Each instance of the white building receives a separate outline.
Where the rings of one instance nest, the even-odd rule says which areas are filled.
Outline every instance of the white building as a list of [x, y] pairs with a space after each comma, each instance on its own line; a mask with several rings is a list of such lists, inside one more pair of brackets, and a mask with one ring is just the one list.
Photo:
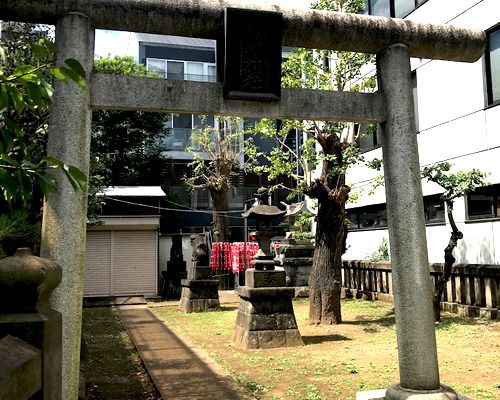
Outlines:
[[[454, 218], [465, 239], [459, 241], [455, 254], [458, 263], [500, 264], [500, 44], [500, 0], [367, 0], [368, 12], [373, 15], [400, 17], [417, 22], [442, 23], [485, 30], [488, 36], [488, 43], [485, 55], [473, 64], [420, 59], [411, 59], [414, 81], [420, 163], [422, 167], [447, 160], [454, 165], [454, 170], [468, 170], [476, 168], [488, 173], [489, 186], [455, 201]], [[388, 238], [384, 187], [376, 189], [374, 194], [369, 194], [373, 178], [380, 173], [360, 165], [349, 172], [348, 180], [359, 195], [357, 200], [347, 205], [349, 217], [353, 225], [348, 237], [348, 250], [344, 259], [365, 259], [379, 247], [383, 238]], [[437, 185], [422, 181], [427, 229], [427, 238], [430, 262], [443, 262], [443, 251], [448, 242], [451, 228], [446, 223], [445, 211], [438, 195], [444, 191]], [[363, 137], [366, 160], [382, 157], [379, 137]]]

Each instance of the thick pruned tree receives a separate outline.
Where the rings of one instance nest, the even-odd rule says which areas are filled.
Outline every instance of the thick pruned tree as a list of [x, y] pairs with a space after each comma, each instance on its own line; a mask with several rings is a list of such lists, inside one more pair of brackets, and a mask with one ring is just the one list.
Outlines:
[[191, 136], [191, 147], [188, 148], [195, 160], [189, 164], [192, 168], [191, 175], [185, 177], [186, 184], [193, 188], [202, 187], [209, 191], [213, 204], [213, 242], [220, 242], [229, 241], [230, 237], [229, 212], [229, 192], [231, 185], [231, 177], [237, 175], [240, 171], [245, 170], [252, 157], [246, 157], [246, 163], [242, 150], [251, 148], [252, 139], [245, 136], [241, 119], [230, 117], [220, 117], [213, 126], [207, 123], [207, 117], [200, 116], [201, 125], [193, 130]]
[[[309, 322], [317, 324], [337, 324], [342, 322], [340, 301], [341, 287], [341, 257], [344, 252], [347, 233], [345, 206], [349, 196], [349, 187], [346, 183], [346, 172], [349, 167], [361, 159], [356, 132], [351, 125], [345, 123], [313, 121], [281, 121], [278, 130], [272, 121], [263, 120], [258, 128], [263, 135], [276, 138], [277, 146], [268, 156], [270, 166], [263, 165], [256, 168], [257, 172], [268, 173], [270, 181], [284, 175], [294, 178], [295, 186], [291, 191], [292, 196], [300, 192], [317, 202], [315, 248], [311, 273], [309, 280]], [[282, 66], [282, 83], [284, 87], [347, 91], [371, 90], [375, 84], [374, 77], [362, 79], [362, 67], [371, 60], [369, 55], [357, 53], [319, 50], [295, 49], [290, 57]], [[359, 13], [363, 11], [364, 2], [360, 0], [321, 0], [311, 6], [311, 8], [343, 12]], [[306, 137], [299, 153], [288, 145], [287, 136], [289, 132], [296, 129], [302, 131]]]
[[422, 177], [439, 185], [445, 190], [441, 197], [445, 204], [448, 221], [452, 229], [448, 243], [444, 250], [444, 265], [436, 283], [434, 298], [434, 315], [436, 321], [440, 321], [440, 304], [446, 284], [450, 277], [453, 265], [456, 260], [453, 254], [453, 250], [457, 247], [458, 240], [463, 239], [463, 233], [458, 229], [453, 216], [453, 212], [454, 200], [459, 197], [463, 197], [478, 187], [486, 185], [486, 174], [475, 168], [469, 171], [463, 171], [451, 172], [452, 166], [449, 162], [443, 162], [437, 164], [425, 167], [421, 171]]

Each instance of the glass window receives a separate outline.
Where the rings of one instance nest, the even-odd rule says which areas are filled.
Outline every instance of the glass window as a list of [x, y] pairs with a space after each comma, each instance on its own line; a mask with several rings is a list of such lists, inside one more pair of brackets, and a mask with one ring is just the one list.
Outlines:
[[167, 79], [180, 80], [184, 80], [184, 62], [168, 61], [167, 62]]
[[204, 81], [203, 67], [203, 63], [187, 62], [186, 64], [187, 70], [187, 74], [186, 78], [187, 80], [198, 81]]
[[164, 78], [165, 76], [165, 60], [148, 58], [147, 61], [147, 70], [150, 72], [155, 72], [160, 76]]
[[378, 212], [378, 226], [383, 227], [387, 226], [387, 211], [384, 204], [384, 206]]
[[402, 18], [406, 16], [415, 9], [415, 0], [397, 0], [394, 2], [395, 12], [395, 17], [400, 18]]
[[417, 80], [417, 75], [416, 71], [413, 71], [411, 75], [412, 84], [413, 102], [414, 111], [415, 117], [415, 122], [417, 131], [418, 133], [419, 127], [419, 122], [418, 105], [418, 101]]
[[430, 223], [443, 222], [445, 221], [445, 209], [443, 200], [441, 200], [440, 195], [435, 195], [433, 196], [429, 196], [424, 198], [424, 204], [425, 218], [426, 222]]
[[180, 128], [191, 129], [192, 127], [192, 114], [180, 114], [175, 116], [174, 115], [173, 123], [173, 127], [176, 128]]
[[378, 225], [378, 221], [377, 212], [371, 212], [365, 211], [367, 212], [361, 212], [359, 215], [359, 222], [360, 228], [364, 228], [373, 227]]
[[468, 214], [470, 219], [479, 218], [494, 217], [495, 210], [493, 206], [494, 204], [494, 197], [492, 193], [473, 193], [468, 195]]
[[500, 100], [500, 27], [497, 27], [496, 29], [488, 33], [488, 50], [486, 56], [487, 67], [488, 95], [488, 99], [489, 105]]
[[349, 229], [359, 229], [358, 220], [358, 214], [355, 212], [349, 212], [349, 210], [346, 210], [346, 217], [349, 222]]
[[383, 16], [390, 17], [391, 13], [390, 0], [371, 0], [371, 5], [370, 12], [371, 10], [371, 15]]
[[367, 152], [373, 150], [381, 145], [381, 130], [379, 125], [373, 124], [361, 124], [358, 131], [359, 137], [359, 147], [362, 152]]
[[208, 65], [207, 67], [208, 77], [208, 81], [211, 82], [216, 82], [216, 66], [214, 65]]
[[212, 115], [206, 115], [208, 116], [200, 115], [194, 115], [193, 118], [193, 126], [196, 127], [205, 127], [209, 126], [214, 127], [215, 125], [214, 116]]

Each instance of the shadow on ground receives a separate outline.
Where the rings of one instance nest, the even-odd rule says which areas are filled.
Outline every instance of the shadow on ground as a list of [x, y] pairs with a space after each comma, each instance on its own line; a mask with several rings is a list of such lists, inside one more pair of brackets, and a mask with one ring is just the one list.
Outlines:
[[302, 336], [303, 341], [305, 345], [319, 344], [320, 343], [326, 342], [345, 341], [352, 340], [352, 339], [342, 335], [334, 334], [330, 334], [332, 335], [310, 336]]

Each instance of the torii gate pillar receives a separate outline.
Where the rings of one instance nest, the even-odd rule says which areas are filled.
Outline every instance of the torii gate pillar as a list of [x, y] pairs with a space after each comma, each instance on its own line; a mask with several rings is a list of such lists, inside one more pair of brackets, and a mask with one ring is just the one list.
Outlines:
[[[63, 267], [62, 281], [52, 296], [53, 307], [62, 314], [62, 383], [62, 399], [74, 399], [78, 398], [81, 327], [83, 292], [83, 273], [86, 237], [87, 201], [87, 190], [74, 190], [59, 170], [56, 175], [58, 183], [58, 192], [52, 194], [45, 199], [43, 210], [43, 217], [41, 251], [41, 256], [54, 260]], [[54, 93], [50, 111], [50, 117], [48, 143], [48, 154], [77, 167], [88, 176], [90, 152], [91, 124], [90, 89], [84, 91], [74, 83], [57, 81], [54, 84]], [[89, 19], [85, 15], [78, 13], [70, 13], [60, 18], [56, 25], [57, 63], [62, 64], [68, 57], [78, 60], [86, 71], [87, 83], [93, 64], [94, 42], [94, 30]]]
[[449, 400], [458, 399], [458, 395], [450, 388], [440, 384], [439, 376], [432, 300], [433, 296], [429, 267], [424, 216], [418, 148], [411, 80], [410, 57], [408, 47], [402, 44], [393, 44], [377, 55], [377, 69], [380, 89], [386, 97], [387, 120], [382, 124], [383, 138], [382, 143], [388, 222], [391, 256], [399, 362], [400, 383], [388, 387], [385, 400], [421, 399], [430, 400]]

